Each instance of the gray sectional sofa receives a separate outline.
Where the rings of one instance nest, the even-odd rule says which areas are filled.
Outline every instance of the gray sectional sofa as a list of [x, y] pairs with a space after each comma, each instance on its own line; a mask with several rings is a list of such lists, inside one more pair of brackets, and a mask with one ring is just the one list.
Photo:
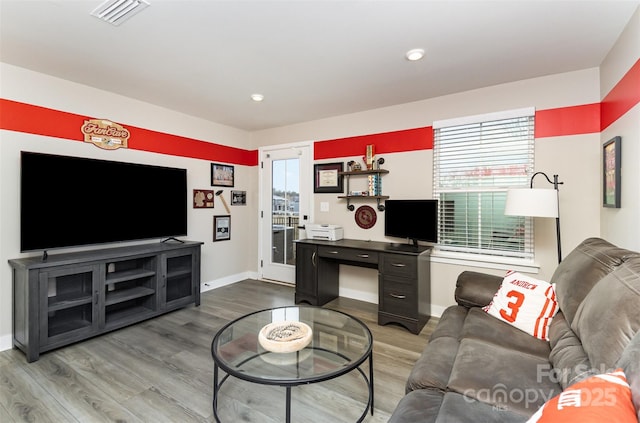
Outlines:
[[600, 238], [589, 238], [576, 247], [559, 265], [550, 282], [555, 283], [559, 310], [551, 322], [548, 341], [538, 339], [484, 312], [482, 306], [489, 305], [503, 278], [474, 272], [463, 272], [459, 276], [455, 293], [456, 305], [446, 309], [421, 356], [414, 366], [406, 383], [406, 394], [391, 416], [390, 423], [438, 423], [525, 422], [548, 400], [569, 386], [590, 376], [623, 367], [631, 388], [636, 414], [640, 417], [640, 304], [640, 254], [617, 247]]

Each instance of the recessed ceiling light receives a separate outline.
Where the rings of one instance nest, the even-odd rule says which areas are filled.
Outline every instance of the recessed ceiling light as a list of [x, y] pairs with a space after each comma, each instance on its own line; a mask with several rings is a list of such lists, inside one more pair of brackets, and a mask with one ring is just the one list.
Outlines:
[[416, 61], [421, 59], [424, 57], [425, 51], [422, 49], [412, 49], [407, 52], [405, 56], [406, 56], [407, 60], [412, 61]]
[[251, 99], [256, 102], [260, 102], [264, 100], [264, 96], [262, 94], [258, 94], [256, 93], [251, 95]]

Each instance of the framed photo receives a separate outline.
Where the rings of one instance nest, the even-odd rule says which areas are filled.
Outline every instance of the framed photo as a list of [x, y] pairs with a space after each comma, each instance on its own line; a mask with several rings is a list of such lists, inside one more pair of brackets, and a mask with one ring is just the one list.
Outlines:
[[214, 208], [214, 190], [193, 189], [193, 208]]
[[234, 166], [215, 163], [211, 163], [211, 186], [217, 186], [234, 187]]
[[231, 193], [231, 205], [246, 205], [246, 191], [240, 191], [232, 190]]
[[617, 136], [603, 144], [603, 207], [621, 208], [621, 137]]
[[314, 193], [343, 193], [343, 176], [339, 173], [343, 171], [343, 162], [336, 162], [336, 163], [314, 164]]
[[230, 215], [221, 215], [219, 216], [214, 216], [214, 223], [213, 242], [217, 241], [230, 240]]

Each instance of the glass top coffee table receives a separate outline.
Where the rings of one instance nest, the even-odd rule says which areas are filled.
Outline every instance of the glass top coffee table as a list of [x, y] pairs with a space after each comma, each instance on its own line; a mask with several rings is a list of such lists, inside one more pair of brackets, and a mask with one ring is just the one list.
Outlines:
[[[216, 421], [220, 422], [217, 411], [219, 390], [229, 376], [259, 384], [285, 387], [285, 400], [286, 422], [291, 422], [291, 388], [300, 385], [322, 382], [344, 375], [354, 370], [358, 371], [366, 383], [369, 392], [366, 407], [357, 422], [362, 422], [370, 409], [372, 415], [374, 407], [372, 344], [372, 335], [367, 326], [358, 319], [338, 311], [309, 306], [291, 306], [258, 311], [239, 318], [222, 327], [213, 338], [211, 350], [214, 363], [213, 410]], [[274, 341], [265, 340], [266, 333], [276, 338], [288, 330], [287, 323], [296, 326], [297, 322], [302, 323], [304, 339], [300, 334], [296, 351], [284, 352], [272, 352]], [[369, 377], [359, 366], [369, 360]], [[219, 369], [227, 374], [219, 381]], [[275, 333], [270, 329], [276, 326]]]

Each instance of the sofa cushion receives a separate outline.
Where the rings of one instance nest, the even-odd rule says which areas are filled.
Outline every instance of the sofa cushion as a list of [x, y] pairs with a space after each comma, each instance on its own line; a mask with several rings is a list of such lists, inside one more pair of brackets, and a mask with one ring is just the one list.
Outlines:
[[505, 322], [498, 320], [484, 312], [481, 308], [475, 307], [470, 309], [465, 320], [463, 329], [460, 333], [460, 339], [475, 339], [501, 346], [528, 354], [537, 356], [544, 359], [548, 358], [550, 351], [549, 343], [543, 340], [537, 339]]
[[550, 281], [555, 287], [559, 305], [567, 321], [571, 324], [578, 308], [583, 300], [595, 284], [621, 264], [627, 257], [639, 254], [631, 251], [619, 248], [600, 238], [588, 238], [580, 244], [559, 264]]
[[564, 317], [562, 310], [555, 316], [550, 328], [550, 341], [551, 351], [549, 356], [550, 364], [548, 369], [541, 369], [549, 378], [553, 378], [561, 385], [563, 389], [581, 380], [598, 373], [594, 368], [582, 346], [581, 341], [573, 331]]
[[459, 346], [459, 341], [455, 338], [445, 337], [441, 337], [430, 341], [425, 348], [421, 356], [412, 369], [406, 383], [406, 392], [426, 388], [444, 391], [446, 390], [449, 379]]
[[443, 392], [425, 389], [410, 392], [402, 398], [387, 423], [433, 423], [437, 422], [440, 407], [444, 396]]
[[593, 376], [570, 387], [549, 401], [530, 418], [526, 423], [561, 423], [565, 422], [596, 423], [608, 422], [625, 423], [638, 423], [636, 412], [631, 399], [631, 392], [624, 373], [621, 369], [610, 373]]
[[539, 339], [548, 340], [548, 327], [556, 313], [558, 309], [555, 291], [552, 285], [547, 282], [509, 270], [490, 304], [483, 308], [489, 315], [508, 323], [521, 330]]
[[621, 358], [617, 364], [617, 366], [622, 368], [627, 376], [627, 380], [631, 388], [633, 401], [638, 419], [640, 420], [640, 331], [638, 331], [629, 345], [625, 349]]
[[634, 258], [626, 261], [596, 284], [583, 301], [577, 311], [571, 328], [580, 339], [583, 347], [591, 362], [592, 366], [612, 369], [633, 337], [640, 328], [640, 258]]
[[461, 342], [448, 385], [449, 390], [477, 400], [498, 408], [529, 416], [533, 414], [544, 402], [561, 392], [561, 386], [552, 380], [540, 377], [538, 369], [548, 364], [548, 358], [534, 355], [530, 355], [514, 349], [475, 339], [463, 338]]
[[431, 340], [441, 337], [449, 337], [457, 339], [459, 338], [464, 324], [470, 309], [462, 306], [450, 306], [443, 312], [437, 325], [430, 337]]
[[494, 406], [487, 404], [454, 392], [449, 392], [445, 394], [436, 423], [482, 423], [486, 422], [497, 423], [524, 423], [530, 414], [524, 415], [507, 409]]
[[446, 387], [459, 345], [459, 337], [467, 315], [469, 311], [466, 307], [458, 306], [450, 306], [443, 313], [437, 326], [431, 336], [420, 357], [414, 365], [406, 382], [406, 392], [418, 389], [429, 388], [438, 389], [444, 391]]

